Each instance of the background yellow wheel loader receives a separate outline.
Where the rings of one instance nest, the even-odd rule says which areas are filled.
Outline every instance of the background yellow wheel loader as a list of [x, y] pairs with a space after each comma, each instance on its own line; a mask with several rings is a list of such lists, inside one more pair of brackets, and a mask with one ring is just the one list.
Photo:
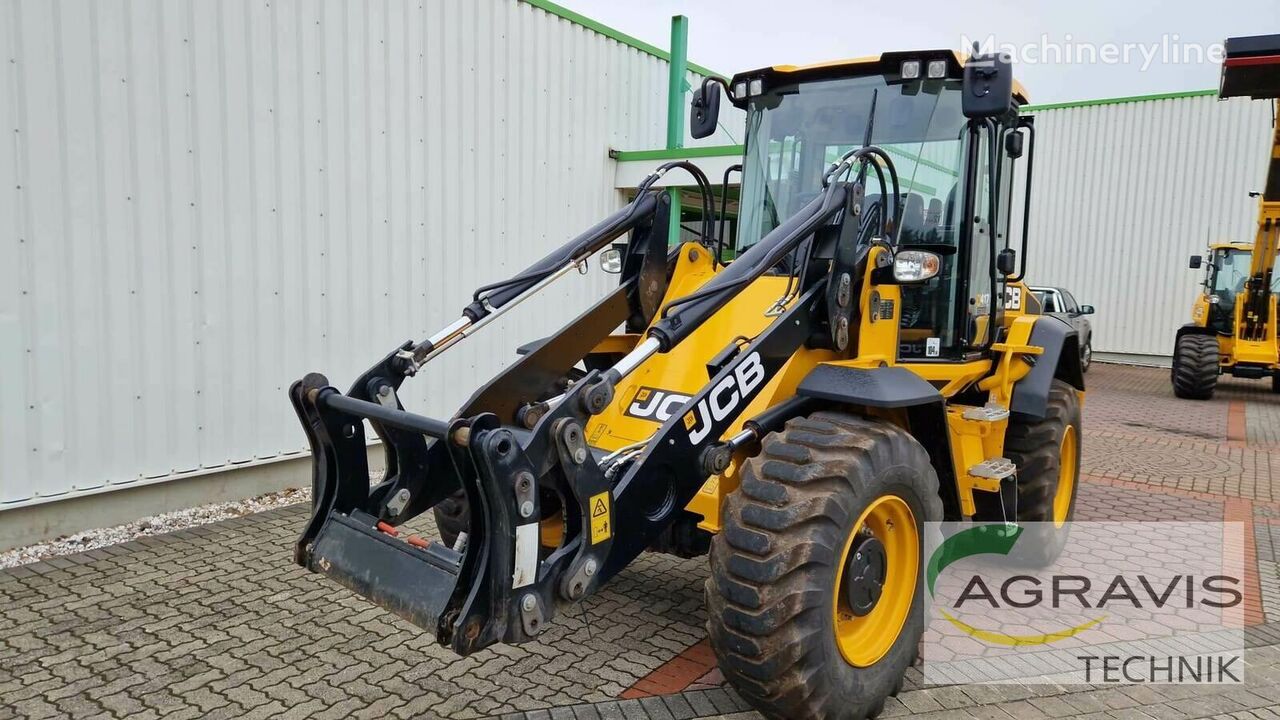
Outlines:
[[[1177, 331], [1171, 378], [1176, 396], [1203, 400], [1212, 397], [1220, 373], [1246, 378], [1270, 378], [1273, 392], [1280, 392], [1280, 347], [1277, 343], [1277, 279], [1272, 276], [1280, 246], [1280, 126], [1275, 123], [1273, 111], [1273, 135], [1266, 181], [1261, 192], [1254, 243], [1220, 243], [1209, 246], [1207, 257], [1193, 256], [1190, 263], [1192, 270], [1207, 266], [1203, 287], [1193, 306], [1192, 322]], [[1280, 35], [1228, 38], [1219, 91], [1219, 98], [1244, 96], [1272, 100], [1280, 110]]]
[[[598, 591], [646, 549], [711, 557], [706, 591], [710, 640], [728, 681], [768, 717], [861, 718], [877, 715], [917, 655], [924, 620], [919, 580], [924, 522], [948, 519], [1045, 521], [1035, 560], [1046, 562], [1059, 553], [1077, 490], [1083, 386], [1076, 335], [1066, 323], [1029, 312], [1032, 298], [1020, 281], [1027, 254], [1006, 246], [1015, 172], [1030, 173], [1035, 134], [1006, 58], [923, 50], [807, 67], [779, 66], [706, 81], [694, 94], [691, 125], [696, 138], [714, 131], [723, 88], [748, 119], [737, 238], [713, 238], [711, 183], [688, 162], [667, 163], [642, 183], [633, 202], [513, 278], [478, 289], [459, 319], [426, 340], [394, 349], [342, 393], [317, 373], [296, 382], [289, 393], [314, 451], [314, 508], [296, 546], [296, 561], [422, 627], [461, 655], [498, 643], [533, 641], [560, 611]], [[532, 345], [446, 421], [406, 411], [397, 394], [403, 382], [495, 317], [600, 252], [620, 278], [619, 287], [558, 332]], [[671, 169], [692, 174], [703, 193], [706, 221], [700, 241], [667, 247], [668, 195], [652, 184]], [[370, 488], [364, 422], [384, 443], [388, 474]], [[444, 541], [403, 534], [399, 526], [434, 508]], [[722, 241], [731, 243], [734, 260], [725, 262]]]

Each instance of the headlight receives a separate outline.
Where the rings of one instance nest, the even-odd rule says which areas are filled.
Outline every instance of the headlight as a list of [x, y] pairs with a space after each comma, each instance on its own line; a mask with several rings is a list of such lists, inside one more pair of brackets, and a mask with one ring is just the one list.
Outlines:
[[747, 95], [747, 85], [746, 81], [740, 81], [734, 84], [733, 92], [735, 99], [745, 98]]
[[903, 80], [913, 80], [920, 77], [920, 61], [916, 60], [909, 60], [903, 62], [901, 66], [901, 76]]
[[749, 85], [749, 94], [752, 96], [760, 96], [763, 92], [763, 83], [761, 78], [755, 78], [750, 80]]
[[946, 60], [933, 60], [928, 63], [927, 70], [927, 77], [931, 79], [939, 79], [945, 77], [947, 69], [947, 64]]
[[897, 253], [894, 258], [894, 279], [899, 282], [918, 282], [930, 279], [938, 274], [941, 264], [939, 256], [933, 253], [924, 251], [905, 250]]
[[1216, 305], [1220, 303], [1221, 299], [1216, 295], [1212, 295], [1208, 298], [1208, 302], [1213, 305]]

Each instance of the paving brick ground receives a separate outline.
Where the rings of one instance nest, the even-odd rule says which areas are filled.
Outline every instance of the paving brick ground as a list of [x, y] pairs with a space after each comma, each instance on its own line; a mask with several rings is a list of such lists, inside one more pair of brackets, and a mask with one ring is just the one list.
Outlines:
[[[647, 554], [578, 611], [560, 617], [536, 644], [492, 648], [462, 660], [434, 646], [429, 636], [290, 563], [288, 551], [306, 510], [296, 506], [0, 572], [0, 718], [90, 717], [289, 718], [395, 717], [452, 718], [757, 718], [721, 678], [704, 640], [701, 590], [706, 563]], [[918, 667], [909, 671], [905, 690], [886, 707], [886, 715], [937, 718], [1280, 718], [1280, 481], [1280, 401], [1264, 383], [1224, 380], [1213, 402], [1176, 401], [1169, 392], [1167, 371], [1095, 364], [1085, 411], [1084, 475], [1077, 517], [1092, 520], [1247, 520], [1257, 565], [1245, 687], [922, 686]]]

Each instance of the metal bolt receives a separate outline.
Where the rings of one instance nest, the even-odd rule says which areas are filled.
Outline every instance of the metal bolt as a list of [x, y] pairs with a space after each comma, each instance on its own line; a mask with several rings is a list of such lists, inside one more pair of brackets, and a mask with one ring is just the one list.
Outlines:
[[847, 273], [842, 273], [839, 279], [838, 287], [837, 302], [841, 307], [849, 305], [851, 298], [851, 276]]
[[387, 508], [392, 514], [397, 515], [401, 514], [411, 498], [411, 492], [406, 488], [401, 488], [388, 503]]
[[533, 611], [537, 605], [537, 601], [536, 596], [530, 593], [523, 596], [521, 604], [522, 609], [527, 612]]
[[527, 517], [531, 516], [534, 510], [534, 503], [530, 500], [525, 500], [520, 507], [520, 513], [522, 517]]
[[526, 471], [522, 471], [517, 476], [516, 485], [518, 490], [522, 492], [526, 492], [531, 488], [533, 479], [532, 475]]
[[392, 388], [388, 385], [383, 385], [378, 388], [377, 394], [381, 398], [385, 398], [389, 397], [392, 393]]
[[590, 409], [593, 414], [597, 414], [603, 411], [607, 406], [607, 396], [602, 392], [595, 391], [590, 394], [589, 401]]
[[579, 464], [584, 463], [587, 458], [587, 451], [584, 447], [580, 447], [574, 450], [573, 458], [575, 462]]
[[589, 577], [594, 576], [598, 569], [598, 565], [596, 559], [589, 559], [586, 563], [583, 569], [584, 574]]

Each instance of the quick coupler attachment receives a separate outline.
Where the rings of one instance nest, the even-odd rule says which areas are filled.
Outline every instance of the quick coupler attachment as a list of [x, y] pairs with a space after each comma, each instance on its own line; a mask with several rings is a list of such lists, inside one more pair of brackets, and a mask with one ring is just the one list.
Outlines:
[[[311, 375], [291, 387], [291, 397], [313, 449], [313, 509], [294, 553], [298, 565], [331, 578], [379, 606], [435, 634], [438, 641], [463, 656], [498, 642], [518, 643], [534, 638], [553, 617], [565, 571], [577, 571], [578, 543], [551, 553], [540, 545], [541, 496], [539, 490], [551, 467], [529, 460], [545, 453], [525, 450], [537, 433], [501, 425], [492, 413], [444, 422], [409, 413], [392, 403], [377, 403], [341, 394], [321, 375]], [[451, 547], [402, 532], [401, 527], [459, 488], [464, 492], [471, 516], [466, 541]], [[382, 439], [388, 459], [388, 477], [371, 487], [364, 426], [367, 419]], [[562, 448], [576, 458], [575, 467], [592, 466], [578, 425], [577, 442]], [[590, 583], [589, 576], [577, 577], [566, 591], [580, 596]]]
[[[457, 459], [467, 462], [464, 450], [461, 458], [451, 458], [451, 444], [443, 440], [451, 424], [409, 413], [394, 406], [343, 395], [315, 373], [294, 384], [289, 394], [313, 448], [313, 512], [295, 548], [295, 561], [312, 572], [322, 573], [381, 607], [433, 633], [438, 641], [463, 654], [478, 649], [479, 632], [468, 638], [459, 629], [458, 621], [470, 598], [487, 595], [487, 589], [475, 587], [483, 581], [484, 537], [469, 543], [460, 551], [414, 535], [403, 534], [391, 524], [387, 505], [395, 487], [413, 488], [413, 494], [428, 498], [445, 498], [467, 476], [468, 497], [480, 491], [472, 475], [426, 477], [430, 472], [452, 467]], [[365, 435], [366, 419], [382, 437], [388, 459], [388, 478], [371, 487]], [[418, 506], [413, 515], [429, 510], [435, 501]], [[408, 521], [411, 515], [392, 522]]]

